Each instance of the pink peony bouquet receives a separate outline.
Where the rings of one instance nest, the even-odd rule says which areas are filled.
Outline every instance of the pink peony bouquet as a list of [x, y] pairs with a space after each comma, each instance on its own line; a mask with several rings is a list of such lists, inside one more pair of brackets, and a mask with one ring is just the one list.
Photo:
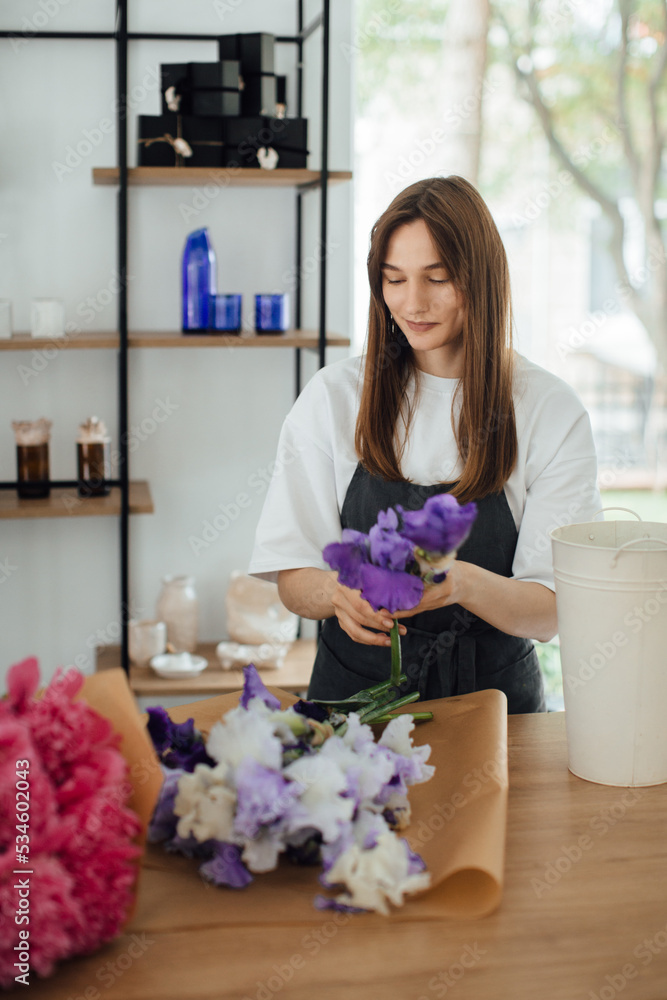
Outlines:
[[29, 985], [31, 974], [47, 977], [60, 960], [92, 952], [117, 935], [127, 918], [133, 903], [140, 847], [134, 842], [140, 834], [140, 820], [126, 805], [131, 792], [125, 759], [118, 749], [121, 739], [110, 723], [81, 699], [75, 700], [84, 683], [84, 677], [74, 669], [58, 672], [40, 697], [36, 697], [39, 680], [38, 662], [32, 657], [10, 668], [7, 679], [8, 695], [0, 701], [0, 986]]

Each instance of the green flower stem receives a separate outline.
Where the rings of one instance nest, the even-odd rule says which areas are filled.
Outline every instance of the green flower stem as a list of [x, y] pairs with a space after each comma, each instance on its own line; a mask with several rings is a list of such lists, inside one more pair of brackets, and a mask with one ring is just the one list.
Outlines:
[[393, 702], [399, 692], [395, 688], [391, 688], [382, 695], [377, 697], [373, 703], [358, 711], [360, 721], [365, 722], [368, 716], [377, 714], [378, 711], [386, 711], [389, 704]]
[[393, 687], [401, 683], [407, 680], [406, 675], [401, 674], [398, 678], [397, 684], [394, 685], [391, 679], [382, 682], [369, 688], [363, 690], [348, 698], [339, 700], [315, 699], [310, 699], [313, 703], [322, 705], [326, 707], [331, 707], [342, 712], [354, 710], [358, 706], [369, 707], [376, 702], [377, 698]]
[[402, 670], [401, 650], [398, 619], [394, 619], [394, 622], [390, 632], [391, 642], [391, 670], [390, 681], [392, 686], [398, 687]]
[[[415, 722], [426, 721], [431, 721], [434, 715], [430, 712], [424, 712], [420, 713], [404, 713], [411, 715]], [[389, 722], [396, 717], [396, 714], [391, 714], [389, 713], [372, 719], [372, 724], [380, 724]]]
[[[343, 698], [339, 701], [331, 701], [324, 698], [310, 698], [315, 705], [323, 705], [327, 708], [335, 708], [337, 712], [352, 712], [373, 707], [381, 696], [391, 688], [395, 686], [390, 679], [358, 692], [350, 698]], [[398, 679], [398, 684], [401, 684], [408, 679], [405, 674], [401, 674]]]
[[377, 722], [379, 717], [385, 718], [384, 716], [403, 706], [418, 700], [420, 696], [418, 692], [413, 692], [395, 701], [385, 705], [381, 706], [374, 712], [368, 711], [365, 715], [363, 721], [369, 723]]

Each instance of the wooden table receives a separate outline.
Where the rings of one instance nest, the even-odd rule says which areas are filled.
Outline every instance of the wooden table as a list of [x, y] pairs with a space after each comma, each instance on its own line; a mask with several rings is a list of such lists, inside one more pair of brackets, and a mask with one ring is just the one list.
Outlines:
[[186, 894], [218, 892], [228, 918], [235, 892], [205, 887], [186, 859], [173, 858], [174, 867], [165, 872], [164, 860], [153, 847], [147, 856], [137, 912], [126, 933], [99, 954], [67, 964], [48, 982], [31, 982], [31, 997], [64, 1000], [273, 1000], [433, 1000], [444, 996], [460, 1000], [620, 1000], [664, 1000], [667, 996], [667, 784], [643, 789], [613, 788], [582, 781], [567, 772], [564, 713], [516, 717], [508, 719], [510, 786], [505, 887], [500, 908], [493, 915], [477, 920], [411, 920], [405, 911], [390, 921], [375, 915], [348, 916], [317, 913], [318, 926], [263, 924], [261, 908], [253, 925], [217, 927], [179, 918], [179, 900]]
[[[130, 666], [130, 686], [137, 697], [147, 696], [197, 696], [222, 694], [239, 690], [243, 687], [243, 669], [222, 669], [216, 654], [216, 643], [199, 643], [194, 653], [207, 659], [209, 665], [196, 677], [181, 679], [165, 679], [160, 677], [149, 667]], [[305, 692], [309, 684], [316, 653], [316, 640], [301, 639], [294, 642], [285, 657], [283, 665], [279, 668], [260, 669], [260, 674], [265, 684], [275, 686], [292, 693]], [[103, 646], [96, 649], [96, 669], [101, 670], [120, 666], [120, 646]], [[181, 703], [190, 700], [184, 697]]]

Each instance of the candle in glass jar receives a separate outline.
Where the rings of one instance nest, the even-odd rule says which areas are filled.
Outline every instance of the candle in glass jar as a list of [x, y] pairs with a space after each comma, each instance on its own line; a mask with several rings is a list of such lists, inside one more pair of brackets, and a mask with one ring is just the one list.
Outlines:
[[12, 426], [15, 432], [17, 456], [17, 491], [19, 497], [27, 499], [44, 498], [50, 496], [49, 441], [52, 422], [44, 418], [33, 421], [13, 421]]
[[107, 481], [110, 477], [110, 437], [104, 422], [94, 415], [80, 425], [77, 440], [78, 477], [78, 495], [82, 497], [108, 495], [110, 491]]

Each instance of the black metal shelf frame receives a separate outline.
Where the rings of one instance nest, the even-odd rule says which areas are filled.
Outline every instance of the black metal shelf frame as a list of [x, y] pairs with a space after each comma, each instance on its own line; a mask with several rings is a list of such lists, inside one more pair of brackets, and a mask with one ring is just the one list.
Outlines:
[[[130, 605], [129, 586], [129, 525], [128, 372], [128, 309], [127, 296], [128, 228], [127, 102], [128, 80], [128, 47], [130, 42], [140, 40], [187, 41], [215, 41], [220, 35], [131, 32], [127, 29], [129, 0], [116, 0], [116, 29], [110, 32], [40, 31], [30, 32], [30, 38], [53, 39], [110, 40], [116, 43], [117, 150], [119, 185], [117, 209], [117, 267], [119, 275], [118, 319], [119, 343], [118, 366], [119, 480], [114, 480], [121, 492], [120, 533], [121, 661], [124, 671], [129, 674], [128, 626]], [[322, 28], [321, 150], [320, 183], [296, 192], [295, 220], [296, 232], [295, 261], [295, 328], [301, 328], [302, 215], [303, 191], [320, 190], [320, 248], [318, 350], [319, 367], [325, 366], [326, 348], [327, 212], [329, 173], [328, 164], [330, 9], [330, 0], [322, 0], [322, 11], [304, 27], [303, 0], [297, 0], [297, 35], [276, 36], [276, 43], [297, 45], [297, 117], [302, 117], [303, 101], [303, 43], [318, 29]], [[295, 349], [295, 396], [301, 391], [301, 347]], [[25, 33], [1, 29], [0, 38], [20, 39]], [[76, 485], [76, 483], [51, 481], [51, 485]], [[14, 483], [0, 483], [0, 488], [14, 488]]]

